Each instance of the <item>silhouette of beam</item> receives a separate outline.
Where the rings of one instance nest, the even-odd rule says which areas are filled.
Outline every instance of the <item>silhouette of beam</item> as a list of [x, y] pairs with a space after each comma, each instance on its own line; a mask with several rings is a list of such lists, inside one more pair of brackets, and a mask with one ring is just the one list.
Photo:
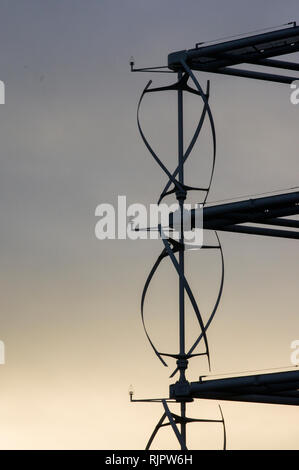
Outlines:
[[262, 80], [289, 84], [298, 79], [298, 78], [269, 73], [233, 68], [235, 65], [244, 64], [253, 64], [259, 66], [285, 69], [299, 71], [299, 64], [274, 60], [269, 58], [293, 53], [299, 51], [299, 27], [295, 25], [294, 26], [278, 30], [219, 43], [210, 45], [201, 44], [195, 48], [187, 50], [177, 51], [168, 55], [168, 68], [174, 71], [182, 70], [182, 61], [186, 62], [191, 70], [195, 70]]
[[[216, 230], [233, 232], [277, 237], [299, 239], [299, 231], [264, 227], [258, 226], [244, 226], [243, 223], [250, 223], [262, 225], [265, 224], [269, 226], [278, 226], [296, 229], [299, 229], [299, 221], [295, 220], [283, 219], [283, 217], [299, 214], [299, 191], [296, 192], [286, 193], [279, 195], [248, 199], [235, 202], [204, 207], [203, 210], [203, 229]], [[191, 227], [195, 229], [195, 211], [191, 210]], [[170, 226], [173, 220], [170, 216]]]
[[190, 399], [198, 398], [205, 399], [233, 401], [252, 402], [291, 405], [299, 406], [299, 370], [291, 371], [262, 374], [209, 380], [187, 383], [183, 391], [178, 388], [176, 383], [170, 386], [170, 397], [180, 401], [182, 393]]

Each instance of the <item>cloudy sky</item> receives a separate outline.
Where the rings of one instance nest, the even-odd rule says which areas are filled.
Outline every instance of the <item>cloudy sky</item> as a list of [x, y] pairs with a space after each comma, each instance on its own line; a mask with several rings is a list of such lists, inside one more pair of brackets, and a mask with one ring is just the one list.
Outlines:
[[[6, 104], [0, 106], [1, 169], [0, 174], [1, 242], [1, 297], [0, 336], [6, 347], [6, 364], [0, 366], [0, 446], [4, 449], [142, 449], [163, 411], [158, 404], [129, 404], [128, 387], [133, 384], [137, 397], [167, 397], [171, 368], [165, 369], [153, 354], [143, 332], [140, 317], [140, 295], [148, 272], [161, 248], [160, 241], [98, 240], [95, 236], [95, 208], [102, 203], [117, 204], [117, 195], [126, 195], [128, 203], [138, 202], [148, 204], [155, 202], [166, 180], [140, 140], [136, 122], [136, 110], [139, 97], [148, 80], [152, 78], [157, 85], [173, 81], [172, 75], [130, 74], [129, 59], [133, 54], [137, 66], [166, 65], [168, 52], [195, 47], [195, 43], [283, 24], [298, 19], [298, 1], [190, 0], [80, 0], [0, 0], [0, 78], [6, 85]], [[223, 300], [209, 334], [213, 374], [290, 366], [291, 341], [299, 338], [297, 287], [298, 277], [298, 249], [296, 241], [268, 239], [243, 235], [221, 234], [226, 266], [226, 277]], [[217, 162], [209, 201], [298, 186], [298, 107], [290, 104], [290, 86], [201, 73], [197, 76], [203, 87], [211, 79], [211, 103], [217, 131]], [[230, 449], [257, 448], [298, 448], [299, 411], [290, 407], [223, 403]], [[151, 288], [146, 306], [147, 325], [159, 347], [173, 351], [177, 349], [177, 279], [166, 260]], [[169, 94], [145, 98], [142, 119], [153, 146], [171, 169], [176, 165], [176, 97]], [[220, 272], [218, 254], [194, 252], [186, 260], [187, 274], [206, 319], [217, 294]], [[206, 184], [211, 162], [211, 137], [206, 128], [186, 167], [186, 183]], [[190, 432], [190, 448], [221, 448], [221, 427], [199, 425]], [[186, 139], [191, 134], [201, 110], [201, 103], [188, 97], [186, 101]], [[190, 406], [189, 415], [216, 418], [218, 410], [215, 402], [202, 402]], [[206, 359], [197, 359], [190, 365], [189, 380], [208, 374]], [[175, 437], [163, 430], [154, 445], [158, 448], [176, 448]], [[195, 324], [190, 311], [188, 340], [192, 341]], [[190, 199], [198, 203], [198, 193]]]

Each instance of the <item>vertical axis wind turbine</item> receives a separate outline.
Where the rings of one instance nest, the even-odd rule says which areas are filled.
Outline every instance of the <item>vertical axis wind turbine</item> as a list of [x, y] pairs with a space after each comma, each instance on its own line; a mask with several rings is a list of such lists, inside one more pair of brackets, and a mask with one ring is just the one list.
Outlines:
[[[299, 63], [283, 61], [272, 58], [299, 51], [299, 27], [293, 22], [279, 29], [222, 42], [198, 43], [193, 49], [174, 52], [168, 55], [168, 65], [160, 67], [136, 68], [133, 59], [130, 63], [132, 72], [169, 73], [176, 74], [178, 80], [170, 85], [159, 87], [151, 87], [152, 81], [148, 82], [140, 98], [137, 109], [137, 124], [142, 139], [147, 149], [168, 180], [159, 197], [158, 206], [167, 195], [175, 194], [180, 210], [179, 241], [169, 235], [165, 236], [162, 225], [157, 226], [163, 244], [163, 248], [148, 276], [141, 296], [141, 316], [146, 335], [154, 352], [163, 365], [166, 366], [165, 358], [176, 359], [176, 367], [171, 376], [179, 374], [177, 382], [170, 386], [169, 398], [133, 399], [133, 391], [129, 391], [131, 402], [160, 402], [163, 407], [163, 413], [145, 448], [149, 449], [159, 429], [165, 426], [171, 426], [182, 450], [187, 450], [187, 424], [195, 422], [207, 422], [222, 423], [224, 438], [223, 448], [226, 449], [226, 429], [221, 407], [219, 419], [198, 419], [187, 417], [186, 411], [187, 403], [197, 399], [224, 400], [293, 405], [299, 405], [299, 370], [271, 373], [212, 380], [200, 378], [199, 382], [189, 382], [186, 377], [189, 360], [196, 356], [205, 356], [210, 371], [210, 354], [207, 331], [217, 311], [222, 296], [224, 281], [224, 260], [221, 242], [217, 232], [222, 231], [294, 239], [299, 239], [299, 221], [283, 217], [299, 214], [299, 191], [277, 195], [240, 201], [232, 203], [206, 206], [213, 177], [216, 159], [216, 134], [213, 117], [209, 103], [210, 85], [209, 80], [204, 92], [194, 71], [213, 73], [286, 84], [294, 82], [298, 78], [273, 73], [273, 69], [299, 71]], [[220, 255], [221, 265], [221, 279], [216, 301], [205, 324], [185, 274], [185, 253], [194, 246], [186, 243], [184, 235], [184, 203], [189, 191], [200, 191], [202, 196], [203, 212], [203, 229], [215, 231], [215, 244], [202, 244], [201, 249], [217, 250]], [[179, 278], [179, 337], [178, 352], [168, 353], [158, 351], [147, 331], [144, 316], [144, 303], [150, 283], [160, 264], [165, 258], [169, 258]], [[140, 111], [144, 96], [154, 92], [174, 91], [177, 96], [178, 146], [178, 164], [172, 173], [154, 151], [147, 139], [140, 123]], [[210, 124], [213, 146], [211, 172], [207, 186], [202, 187], [188, 186], [185, 181], [184, 166], [194, 147], [206, 118]], [[203, 103], [202, 113], [194, 133], [186, 149], [184, 149], [184, 126], [183, 97], [184, 93], [189, 93], [201, 99]], [[185, 320], [185, 309], [186, 297], [190, 302], [199, 326], [198, 336], [192, 346], [186, 347]], [[177, 403], [180, 407], [180, 414], [175, 414], [170, 410], [169, 403]], [[264, 67], [262, 71], [243, 69], [246, 64]], [[194, 209], [191, 213], [191, 228], [197, 229]], [[174, 216], [170, 213], [169, 222], [170, 229], [174, 227]], [[196, 353], [201, 342], [205, 350]], [[272, 73], [264, 72], [265, 67], [270, 68]], [[235, 68], [242, 64], [243, 68]], [[246, 226], [246, 222], [253, 225]]]

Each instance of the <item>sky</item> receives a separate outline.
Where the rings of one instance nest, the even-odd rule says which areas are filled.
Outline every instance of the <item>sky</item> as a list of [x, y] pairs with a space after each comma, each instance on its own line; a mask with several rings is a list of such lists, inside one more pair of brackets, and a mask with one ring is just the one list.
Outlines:
[[[140, 298], [145, 279], [162, 246], [159, 240], [98, 240], [95, 236], [95, 208], [102, 203], [117, 204], [118, 195], [126, 195], [128, 203], [155, 203], [166, 179], [145, 148], [138, 133], [136, 118], [137, 102], [148, 80], [153, 79], [155, 85], [172, 83], [172, 75], [130, 73], [129, 60], [132, 55], [138, 67], [166, 65], [168, 52], [192, 48], [197, 43], [298, 20], [298, 1], [174, 0], [53, 0], [49, 3], [35, 0], [0, 0], [0, 78], [6, 85], [6, 102], [0, 106], [1, 169], [0, 173], [1, 249], [0, 287], [1, 291], [0, 339], [5, 343], [6, 363], [0, 366], [0, 449], [142, 449], [163, 412], [161, 404], [129, 404], [128, 387], [133, 384], [136, 398], [167, 396], [172, 362], [166, 370], [154, 355], [143, 332], [140, 315]], [[297, 289], [298, 271], [298, 249], [296, 241], [224, 233], [220, 235], [225, 258], [226, 275], [222, 302], [208, 334], [213, 374], [290, 366], [291, 342], [299, 338]], [[196, 76], [203, 87], [211, 79], [211, 104], [217, 132], [217, 162], [208, 201], [298, 186], [298, 107], [290, 103], [290, 86], [201, 73]], [[223, 403], [228, 449], [298, 449], [299, 409], [269, 405]], [[173, 351], [177, 348], [177, 279], [169, 262], [165, 261], [152, 285], [146, 304], [146, 321], [152, 335], [161, 349]], [[176, 96], [162, 95], [145, 97], [141, 120], [155, 149], [171, 169], [176, 165]], [[206, 319], [215, 300], [220, 280], [219, 256], [198, 251], [186, 256], [186, 273]], [[206, 127], [186, 167], [186, 182], [191, 185], [206, 184], [211, 164], [211, 137]], [[190, 449], [222, 448], [221, 426], [200, 424], [189, 433]], [[186, 143], [201, 111], [201, 103], [186, 96]], [[190, 416], [218, 418], [217, 402], [201, 401], [189, 406]], [[163, 429], [152, 448], [172, 449], [178, 447], [173, 434]], [[190, 363], [189, 380], [197, 380], [199, 375], [209, 375], [205, 358]], [[187, 308], [187, 339], [191, 342], [197, 326]], [[189, 201], [197, 202], [197, 193]]]

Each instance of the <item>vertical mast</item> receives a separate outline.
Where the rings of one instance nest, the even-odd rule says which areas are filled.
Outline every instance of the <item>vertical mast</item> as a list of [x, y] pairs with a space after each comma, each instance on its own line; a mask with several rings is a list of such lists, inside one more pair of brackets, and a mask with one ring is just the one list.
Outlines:
[[[181, 275], [179, 278], [179, 353], [180, 357], [178, 361], [178, 365], [180, 373], [179, 381], [182, 382], [186, 381], [185, 372], [187, 365], [185, 347], [185, 301], [184, 284]], [[184, 163], [183, 159], [184, 155], [183, 132], [183, 90], [179, 88], [178, 93], [178, 154], [179, 176], [179, 181], [183, 186], [184, 182]], [[176, 195], [180, 208], [181, 217], [180, 232], [180, 242], [181, 248], [179, 251], [179, 263], [181, 271], [184, 275], [184, 224], [183, 217], [184, 201], [186, 197], [186, 193], [183, 191], [177, 191]], [[186, 422], [181, 422], [182, 450], [186, 445]], [[186, 411], [186, 401], [181, 401], [181, 417], [185, 419]], [[178, 80], [182, 79], [182, 72], [178, 71]]]

